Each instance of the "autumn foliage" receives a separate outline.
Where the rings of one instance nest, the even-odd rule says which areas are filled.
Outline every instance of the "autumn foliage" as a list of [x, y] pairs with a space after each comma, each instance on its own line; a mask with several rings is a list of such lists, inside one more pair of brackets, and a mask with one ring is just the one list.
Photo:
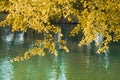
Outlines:
[[[79, 46], [89, 44], [95, 40], [97, 35], [100, 34], [104, 37], [102, 44], [99, 41], [97, 44], [98, 48], [99, 47], [97, 53], [104, 52], [109, 47], [107, 46], [110, 42], [114, 41], [114, 42], [119, 40], [120, 38], [120, 1], [118, 0], [0, 0], [0, 12], [7, 12], [8, 14], [5, 20], [0, 22], [0, 24], [1, 26], [10, 25], [12, 26], [12, 32], [17, 31], [23, 31], [25, 32], [30, 28], [36, 31], [44, 36], [44, 39], [38, 40], [35, 42], [34, 47], [27, 52], [25, 53], [23, 57], [17, 57], [13, 59], [15, 61], [27, 59], [30, 57], [38, 54], [43, 56], [45, 53], [45, 49], [48, 49], [50, 53], [52, 53], [56, 55], [58, 54], [58, 52], [56, 48], [56, 44], [60, 47], [58, 48], [65, 49], [68, 53], [69, 51], [66, 46], [66, 42], [65, 41], [61, 39], [62, 35], [60, 27], [55, 25], [51, 23], [51, 20], [55, 20], [54, 21], [61, 19], [68, 19], [66, 20], [70, 23], [72, 23], [74, 18], [76, 18], [77, 22], [78, 23], [70, 33], [70, 37], [71, 36], [79, 35], [79, 31], [83, 33], [83, 37], [79, 44], [78, 43]], [[59, 35], [58, 38], [60, 38], [56, 41], [55, 42], [54, 37], [55, 35]]]

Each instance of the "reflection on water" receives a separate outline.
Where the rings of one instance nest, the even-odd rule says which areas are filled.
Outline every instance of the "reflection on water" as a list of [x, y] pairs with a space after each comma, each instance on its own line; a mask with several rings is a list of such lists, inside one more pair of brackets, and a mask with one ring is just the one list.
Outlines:
[[5, 58], [1, 60], [0, 61], [0, 80], [12, 80], [13, 78], [13, 66], [9, 60], [11, 59], [8, 57]]
[[97, 45], [98, 41], [101, 45], [103, 41], [103, 37], [101, 33], [97, 33], [99, 34], [97, 35], [95, 41]]
[[24, 32], [20, 31], [22, 32], [17, 33], [15, 36], [14, 46], [15, 45], [22, 45], [24, 42]]
[[[10, 57], [15, 57], [16, 55], [20, 55], [25, 51], [27, 50], [29, 46], [26, 45], [28, 44], [21, 46], [23, 47], [10, 47], [9, 45], [9, 49], [6, 49], [7, 46], [2, 44], [0, 46], [0, 80], [120, 80], [119, 76], [120, 72], [120, 64], [119, 60], [120, 58], [119, 49], [119, 45], [117, 48], [113, 46], [105, 53], [107, 54], [97, 54], [95, 53], [96, 47], [95, 45], [91, 44], [84, 46], [77, 48], [79, 47], [74, 48], [75, 46], [71, 43], [70, 42], [71, 48], [70, 53], [68, 54], [61, 50], [59, 52], [59, 56], [55, 56], [51, 54], [45, 55], [44, 57], [38, 56], [32, 57], [31, 59], [19, 62], [11, 63], [9, 60], [12, 58]], [[73, 47], [73, 51], [72, 49]]]
[[13, 33], [9, 33], [9, 34], [3, 37], [2, 36], [3, 41], [7, 43], [11, 43], [13, 40], [14, 34]]
[[[108, 69], [109, 65], [109, 52], [110, 54], [109, 49], [107, 49], [105, 53], [104, 55], [103, 53], [103, 58], [104, 62], [103, 67], [104, 65], [105, 69]], [[101, 33], [98, 33], [98, 34], [95, 40], [95, 45], [99, 43], [102, 44], [103, 40], [103, 37]], [[96, 47], [97, 49], [97, 46]], [[89, 49], [89, 51], [90, 51], [90, 50]]]
[[50, 74], [50, 79], [48, 80], [67, 80], [66, 75], [65, 69], [66, 67], [64, 62], [62, 58], [60, 60], [60, 58], [55, 56], [54, 62], [55, 60], [56, 65], [51, 66], [53, 67], [53, 68], [50, 73], [49, 76]]
[[9, 26], [7, 27], [3, 27], [1, 32], [2, 36], [2, 40], [4, 44], [11, 45], [11, 44], [18, 45], [23, 45], [24, 41], [24, 32], [22, 31], [12, 33], [14, 32], [11, 32], [11, 27]]
[[110, 54], [109, 50], [108, 48], [104, 56], [104, 66], [107, 70], [109, 66], [110, 65], [109, 62], [109, 52]]

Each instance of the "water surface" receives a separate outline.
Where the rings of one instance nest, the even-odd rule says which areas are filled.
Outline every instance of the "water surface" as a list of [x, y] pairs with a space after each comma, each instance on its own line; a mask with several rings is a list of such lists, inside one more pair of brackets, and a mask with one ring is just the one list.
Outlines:
[[120, 75], [119, 77], [120, 71], [120, 52], [119, 45], [110, 45], [110, 49], [108, 50], [108, 54], [107, 56], [103, 55], [99, 55], [95, 53], [96, 49], [95, 46], [90, 45], [85, 47], [74, 47], [77, 45], [74, 43], [69, 43], [69, 47], [71, 48], [70, 53], [66, 53], [62, 50], [59, 51], [59, 55], [58, 56], [50, 55], [49, 54], [44, 56], [44, 57], [39, 56], [35, 56], [29, 59], [24, 61], [11, 63], [9, 60], [14, 57], [18, 55], [22, 55], [26, 50], [30, 48], [31, 45], [30, 44], [26, 44], [22, 46], [13, 46], [6, 44], [1, 44], [0, 47], [0, 80], [120, 80]]

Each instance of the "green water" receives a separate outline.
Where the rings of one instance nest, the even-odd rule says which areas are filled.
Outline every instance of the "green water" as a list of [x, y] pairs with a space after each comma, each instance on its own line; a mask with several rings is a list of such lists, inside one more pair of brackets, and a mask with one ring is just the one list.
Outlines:
[[70, 49], [71, 47], [70, 53], [66, 54], [64, 51], [60, 50], [59, 53], [61, 53], [57, 56], [51, 55], [46, 55], [43, 57], [39, 56], [35, 56], [28, 60], [26, 60], [24, 61], [11, 63], [9, 60], [13, 57], [17, 56], [18, 55], [22, 55], [29, 47], [30, 49], [30, 45], [18, 46], [11, 46], [3, 44], [0, 45], [0, 80], [120, 80], [120, 50], [118, 45], [110, 45], [109, 53], [110, 53], [106, 59], [104, 55], [101, 55], [95, 54], [96, 49], [95, 46], [82, 47], [78, 48], [80, 47], [75, 48], [75, 45], [71, 43], [69, 45]]

